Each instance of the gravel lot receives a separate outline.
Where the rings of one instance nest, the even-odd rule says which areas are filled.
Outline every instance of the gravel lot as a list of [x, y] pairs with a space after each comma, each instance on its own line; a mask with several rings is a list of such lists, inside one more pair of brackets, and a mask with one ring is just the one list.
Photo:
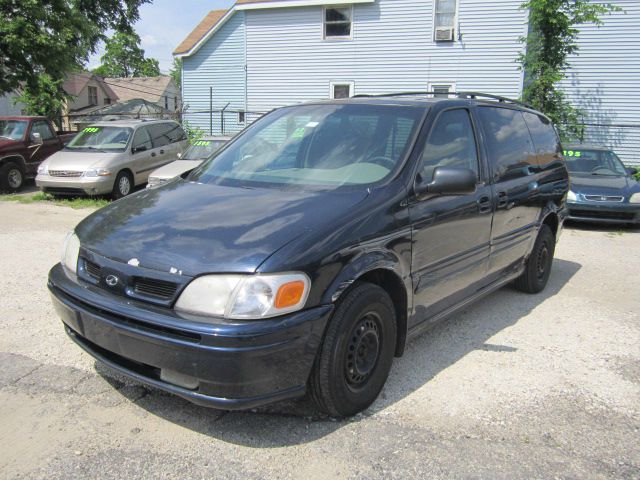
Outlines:
[[89, 211], [39, 204], [24, 205], [0, 202], [0, 286], [2, 290], [0, 353], [0, 477], [8, 478], [303, 478], [307, 480], [322, 478], [640, 478], [640, 300], [638, 278], [640, 267], [640, 231], [624, 230], [566, 229], [559, 244], [550, 283], [544, 293], [533, 297], [506, 287], [411, 343], [404, 357], [396, 360], [383, 394], [367, 412], [345, 422], [315, 416], [305, 402], [283, 404], [256, 412], [230, 413], [208, 410], [127, 381], [102, 368], [67, 338], [49, 300], [46, 284], [47, 270], [57, 261], [63, 236]]

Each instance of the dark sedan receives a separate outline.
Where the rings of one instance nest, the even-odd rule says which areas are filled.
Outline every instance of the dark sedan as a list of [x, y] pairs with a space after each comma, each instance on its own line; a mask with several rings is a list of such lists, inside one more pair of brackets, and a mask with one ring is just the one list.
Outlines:
[[574, 145], [565, 146], [564, 154], [571, 179], [571, 189], [568, 194], [567, 203], [569, 214], [568, 219], [585, 222], [623, 224], [640, 224], [640, 183], [635, 180], [632, 175], [635, 169], [625, 167], [615, 153], [608, 148]]

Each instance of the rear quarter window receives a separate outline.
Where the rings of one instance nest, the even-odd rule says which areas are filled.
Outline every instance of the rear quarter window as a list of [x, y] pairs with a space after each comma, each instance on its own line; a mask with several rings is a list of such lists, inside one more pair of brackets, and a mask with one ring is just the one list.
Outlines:
[[488, 157], [496, 181], [504, 181], [528, 175], [530, 167], [536, 163], [534, 148], [528, 128], [521, 111], [506, 108], [492, 107], [479, 107], [478, 111], [485, 134]]
[[557, 160], [561, 150], [560, 142], [557, 134], [551, 122], [547, 119], [541, 116], [524, 111], [523, 115], [530, 132], [535, 150], [535, 163], [541, 166], [545, 166]]

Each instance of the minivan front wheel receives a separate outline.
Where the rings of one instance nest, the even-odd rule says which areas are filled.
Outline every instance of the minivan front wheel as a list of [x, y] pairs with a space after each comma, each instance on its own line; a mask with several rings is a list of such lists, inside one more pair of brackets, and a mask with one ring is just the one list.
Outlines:
[[125, 171], [120, 171], [116, 177], [114, 184], [112, 195], [113, 199], [118, 199], [126, 196], [130, 194], [133, 190], [133, 180], [131, 174]]
[[385, 383], [393, 360], [397, 333], [394, 306], [387, 292], [375, 284], [362, 282], [356, 284], [341, 299], [328, 325], [324, 341], [317, 358], [310, 379], [310, 396], [319, 409], [333, 416], [339, 417], [353, 415], [367, 408], [376, 399]]
[[527, 293], [539, 293], [544, 289], [550, 276], [553, 259], [555, 246], [555, 237], [550, 229], [547, 225], [543, 224], [540, 229], [532, 251], [525, 265], [525, 270], [520, 277], [518, 277], [514, 283], [517, 289]]

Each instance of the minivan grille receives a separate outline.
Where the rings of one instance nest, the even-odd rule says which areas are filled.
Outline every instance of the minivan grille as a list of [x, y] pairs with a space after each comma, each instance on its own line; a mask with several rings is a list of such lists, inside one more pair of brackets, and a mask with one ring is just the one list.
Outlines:
[[83, 172], [81, 171], [59, 170], [49, 170], [49, 172], [48, 172], [50, 176], [59, 177], [78, 177], [82, 176]]
[[89, 276], [97, 280], [101, 279], [100, 278], [101, 272], [101, 267], [98, 265], [85, 259], [84, 262], [86, 271]]
[[139, 294], [166, 300], [172, 299], [178, 289], [178, 285], [174, 283], [161, 280], [146, 278], [135, 278], [133, 283], [134, 291]]

